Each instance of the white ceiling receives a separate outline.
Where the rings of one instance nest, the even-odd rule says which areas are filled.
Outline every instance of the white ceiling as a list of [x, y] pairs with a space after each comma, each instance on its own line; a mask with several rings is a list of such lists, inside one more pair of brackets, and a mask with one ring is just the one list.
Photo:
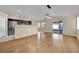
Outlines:
[[76, 13], [78, 13], [79, 11], [79, 5], [51, 5], [52, 9], [50, 10], [45, 6], [47, 5], [0, 5], [0, 10], [6, 12], [10, 15], [13, 15], [26, 18], [29, 17], [34, 17], [40, 19], [44, 17], [46, 13], [50, 11], [52, 16], [65, 16], [70, 15]]

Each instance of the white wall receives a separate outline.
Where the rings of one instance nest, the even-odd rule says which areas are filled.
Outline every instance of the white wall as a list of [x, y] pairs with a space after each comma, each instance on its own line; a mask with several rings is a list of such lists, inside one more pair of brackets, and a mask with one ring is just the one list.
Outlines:
[[32, 35], [37, 34], [37, 30], [38, 32], [37, 28], [38, 30], [37, 25], [35, 21], [32, 21], [32, 25], [17, 25], [15, 29], [15, 39], [24, 37]]
[[43, 23], [45, 23], [43, 28], [42, 26], [38, 28], [38, 31], [43, 32], [52, 32], [52, 26], [53, 22], [49, 19], [48, 20], [40, 21], [41, 25]]
[[45, 31], [48, 32], [52, 32], [52, 25], [53, 23], [50, 19], [46, 21], [45, 27]]
[[72, 36], [76, 36], [76, 17], [72, 16], [67, 16], [63, 21], [63, 34], [66, 35]]
[[5, 39], [1, 39], [3, 38], [6, 38], [7, 36], [7, 24], [8, 14], [5, 13], [0, 11], [0, 41]]
[[0, 36], [6, 36], [7, 32], [7, 18], [6, 17], [0, 16]]
[[77, 30], [77, 37], [79, 41], [79, 30]]

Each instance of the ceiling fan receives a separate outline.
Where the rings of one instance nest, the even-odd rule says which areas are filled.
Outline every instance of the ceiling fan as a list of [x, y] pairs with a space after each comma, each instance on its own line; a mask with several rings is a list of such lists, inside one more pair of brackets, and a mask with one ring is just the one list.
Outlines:
[[46, 5], [46, 6], [49, 10], [50, 11], [43, 15], [53, 18], [52, 12], [53, 13], [57, 14], [57, 12], [53, 9], [52, 8], [50, 5]]

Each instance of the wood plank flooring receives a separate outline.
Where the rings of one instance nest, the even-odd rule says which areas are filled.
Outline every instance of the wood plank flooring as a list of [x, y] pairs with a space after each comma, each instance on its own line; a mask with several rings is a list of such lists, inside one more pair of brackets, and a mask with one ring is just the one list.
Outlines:
[[75, 52], [78, 53], [79, 51], [79, 42], [76, 38], [67, 36], [65, 36], [58, 34], [44, 33], [40, 34], [42, 35], [34, 35], [22, 38], [18, 39], [15, 39], [10, 41], [4, 42], [0, 42], [0, 52], [3, 53], [71, 53]]

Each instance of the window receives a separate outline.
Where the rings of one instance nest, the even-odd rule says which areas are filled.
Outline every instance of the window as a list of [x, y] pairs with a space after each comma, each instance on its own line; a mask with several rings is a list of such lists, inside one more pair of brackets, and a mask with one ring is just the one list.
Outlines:
[[79, 31], [79, 16], [77, 19], [77, 28]]
[[53, 22], [52, 26], [53, 32], [54, 33], [58, 34], [62, 34], [63, 30], [63, 22]]
[[53, 24], [53, 29], [59, 29], [59, 24]]

